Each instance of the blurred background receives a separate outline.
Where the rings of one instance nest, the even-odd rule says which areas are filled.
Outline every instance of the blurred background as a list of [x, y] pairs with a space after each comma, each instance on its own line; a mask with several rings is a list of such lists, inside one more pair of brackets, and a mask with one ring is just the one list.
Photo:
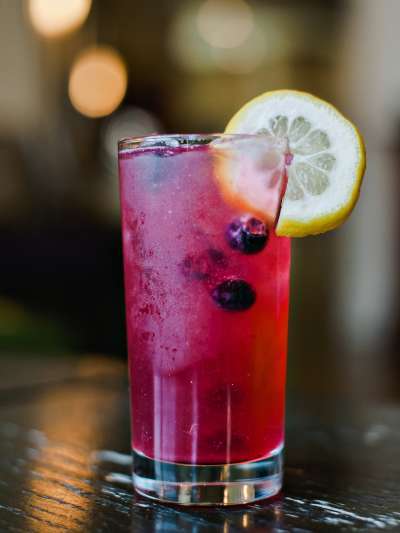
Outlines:
[[390, 401], [400, 393], [399, 324], [399, 219], [400, 71], [397, 66], [400, 49], [397, 22], [400, 17], [399, 0], [159, 0], [152, 2], [136, 0], [0, 0], [0, 357], [95, 353], [125, 357], [123, 289], [116, 158], [116, 141], [123, 136], [165, 132], [221, 132], [229, 118], [245, 102], [262, 91], [285, 87], [310, 91], [334, 103], [359, 126], [367, 141], [368, 169], [360, 200], [351, 219], [341, 228], [329, 234], [293, 242], [293, 262], [289, 372], [290, 390], [304, 390], [311, 381], [319, 399], [329, 390], [380, 396]]

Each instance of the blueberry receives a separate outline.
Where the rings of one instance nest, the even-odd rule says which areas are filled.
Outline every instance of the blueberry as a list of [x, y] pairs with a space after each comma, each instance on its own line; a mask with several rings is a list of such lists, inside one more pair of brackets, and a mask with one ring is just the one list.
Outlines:
[[209, 264], [207, 256], [203, 254], [197, 257], [189, 254], [185, 257], [180, 266], [182, 272], [185, 277], [189, 279], [200, 280], [205, 280], [209, 278]]
[[188, 254], [181, 263], [181, 271], [186, 278], [204, 281], [205, 280], [209, 280], [214, 270], [220, 268], [225, 268], [228, 263], [226, 256], [222, 251], [214, 248], [209, 248], [201, 254], [197, 256], [196, 255]]
[[231, 279], [222, 282], [213, 289], [211, 295], [216, 304], [223, 309], [230, 311], [242, 311], [250, 308], [255, 303], [256, 297], [256, 293], [249, 283], [240, 279]]
[[220, 250], [213, 248], [208, 248], [207, 253], [212, 262], [217, 266], [223, 268], [227, 267], [228, 261], [226, 255]]
[[247, 215], [243, 215], [243, 216], [232, 221], [227, 230], [226, 235], [227, 240], [231, 247], [240, 251], [246, 254], [252, 254], [260, 252], [267, 244], [269, 233], [264, 223], [257, 218]]

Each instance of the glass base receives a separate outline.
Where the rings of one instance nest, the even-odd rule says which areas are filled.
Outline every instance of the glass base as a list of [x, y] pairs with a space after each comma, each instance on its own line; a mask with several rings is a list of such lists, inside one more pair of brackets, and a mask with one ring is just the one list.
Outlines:
[[184, 505], [234, 505], [245, 504], [270, 497], [278, 493], [282, 486], [283, 460], [283, 450], [281, 449], [273, 455], [263, 460], [241, 463], [214, 465], [195, 465], [158, 461], [133, 451], [133, 481], [136, 491], [144, 496], [161, 501]]

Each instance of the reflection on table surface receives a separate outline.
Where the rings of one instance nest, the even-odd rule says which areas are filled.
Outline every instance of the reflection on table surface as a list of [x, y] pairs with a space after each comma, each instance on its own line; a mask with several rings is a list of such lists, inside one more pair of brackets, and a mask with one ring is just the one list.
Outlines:
[[[235, 508], [181, 508], [163, 505], [135, 496], [130, 484], [129, 419], [125, 365], [113, 359], [86, 356], [78, 359], [8, 359], [2, 363], [0, 394], [0, 449], [0, 525], [3, 530], [19, 532], [76, 531], [194, 531], [330, 531], [334, 528], [343, 531], [388, 529], [396, 531], [400, 526], [399, 498], [400, 448], [399, 404], [386, 398], [368, 401], [360, 394], [348, 398], [345, 390], [332, 386], [332, 394], [320, 395], [323, 401], [316, 405], [315, 395], [318, 390], [308, 382], [301, 393], [289, 387], [289, 397], [285, 486], [282, 494], [271, 501]], [[301, 397], [304, 406], [296, 405]]]

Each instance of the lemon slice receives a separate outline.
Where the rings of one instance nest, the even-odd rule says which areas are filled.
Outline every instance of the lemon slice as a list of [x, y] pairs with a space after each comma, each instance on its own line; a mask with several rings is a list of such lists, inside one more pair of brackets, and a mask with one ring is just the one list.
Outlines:
[[[283, 236], [298, 237], [325, 232], [339, 226], [350, 214], [358, 198], [365, 167], [365, 150], [363, 140], [357, 128], [329, 103], [305, 92], [286, 90], [265, 92], [247, 103], [235, 114], [226, 127], [226, 133], [263, 133], [273, 137], [287, 140], [288, 155], [286, 161], [290, 163], [287, 167], [288, 181], [276, 227], [276, 234]], [[260, 211], [260, 202], [254, 207], [250, 195], [243, 192], [248, 209], [255, 207]], [[252, 180], [249, 173], [247, 186], [250, 192]]]

